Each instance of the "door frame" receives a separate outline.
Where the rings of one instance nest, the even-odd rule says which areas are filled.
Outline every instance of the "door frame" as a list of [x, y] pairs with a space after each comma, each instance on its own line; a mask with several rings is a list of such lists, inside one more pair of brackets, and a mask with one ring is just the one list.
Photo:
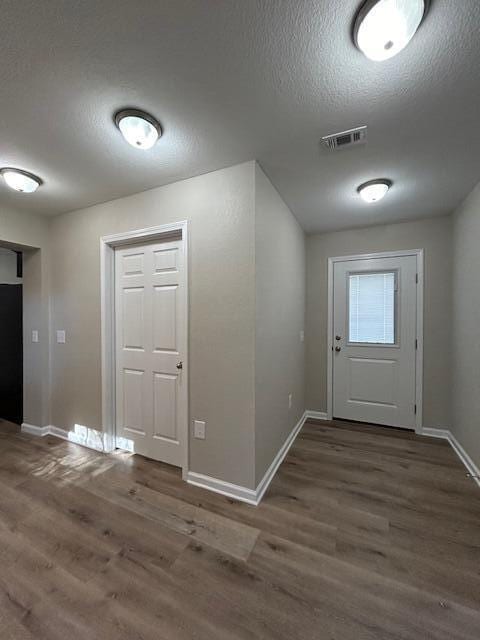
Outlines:
[[423, 425], [423, 337], [424, 315], [424, 249], [419, 249], [409, 250], [380, 252], [332, 257], [328, 257], [328, 309], [327, 332], [327, 419], [332, 420], [333, 416], [333, 351], [334, 345], [333, 326], [334, 308], [333, 304], [334, 294], [334, 266], [336, 262], [356, 261], [361, 260], [415, 256], [417, 265], [416, 310], [416, 328], [417, 342], [415, 372], [415, 400], [416, 406], [415, 433], [421, 434]]
[[113, 452], [116, 448], [116, 411], [115, 380], [116, 368], [115, 345], [115, 248], [132, 244], [160, 240], [164, 240], [181, 232], [184, 252], [184, 284], [183, 303], [185, 310], [186, 351], [184, 360], [187, 364], [186, 383], [183, 387], [181, 401], [186, 404], [185, 421], [181, 427], [184, 431], [185, 452], [183, 452], [182, 477], [186, 479], [189, 466], [189, 391], [188, 322], [189, 318], [188, 293], [189, 270], [188, 251], [189, 244], [188, 235], [188, 220], [179, 222], [103, 236], [100, 240], [101, 305], [102, 414], [105, 452]]

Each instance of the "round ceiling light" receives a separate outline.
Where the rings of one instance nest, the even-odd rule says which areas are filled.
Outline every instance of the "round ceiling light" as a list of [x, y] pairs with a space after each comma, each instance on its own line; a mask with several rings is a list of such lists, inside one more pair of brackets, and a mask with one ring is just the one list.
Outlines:
[[386, 60], [396, 55], [405, 48], [417, 31], [427, 10], [429, 0], [367, 0], [358, 13], [354, 27], [354, 40], [357, 47], [370, 59], [376, 61]]
[[372, 203], [380, 201], [387, 193], [392, 185], [392, 181], [385, 179], [377, 179], [364, 183], [358, 187], [358, 192], [361, 198], [367, 203]]
[[115, 114], [115, 123], [125, 139], [129, 144], [138, 149], [146, 150], [152, 148], [158, 139], [162, 134], [162, 128], [158, 121], [150, 115], [142, 111], [135, 109], [124, 109]]
[[0, 172], [6, 183], [10, 188], [19, 192], [28, 193], [34, 193], [42, 183], [42, 180], [37, 176], [21, 169], [7, 167], [0, 169]]

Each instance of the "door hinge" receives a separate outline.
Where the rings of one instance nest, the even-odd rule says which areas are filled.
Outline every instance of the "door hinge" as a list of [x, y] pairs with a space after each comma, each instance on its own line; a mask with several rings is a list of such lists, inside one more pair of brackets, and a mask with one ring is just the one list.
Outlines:
[[418, 272], [415, 277], [415, 281], [417, 285], [419, 280], [418, 276]]
[[415, 339], [415, 349], [418, 350], [418, 339]]
[[417, 404], [415, 404], [414, 407], [414, 413], [416, 416], [417, 412]]

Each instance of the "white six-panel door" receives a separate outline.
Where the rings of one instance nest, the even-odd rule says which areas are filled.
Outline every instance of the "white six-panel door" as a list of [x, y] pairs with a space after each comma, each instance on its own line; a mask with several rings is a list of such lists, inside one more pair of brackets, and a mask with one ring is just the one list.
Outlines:
[[177, 466], [183, 466], [185, 462], [187, 424], [186, 371], [186, 345], [185, 270], [182, 239], [117, 247], [115, 251], [115, 311], [116, 353], [116, 436], [131, 442], [136, 453]]
[[333, 417], [413, 429], [415, 425], [416, 377], [417, 261], [414, 255], [397, 257], [335, 261], [333, 277], [334, 298], [333, 307]]

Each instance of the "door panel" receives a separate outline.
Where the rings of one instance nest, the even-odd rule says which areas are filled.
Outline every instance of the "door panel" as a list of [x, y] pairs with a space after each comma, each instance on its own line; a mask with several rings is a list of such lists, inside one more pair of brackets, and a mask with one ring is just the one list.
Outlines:
[[383, 360], [364, 358], [349, 358], [350, 391], [349, 396], [349, 402], [367, 402], [392, 406], [396, 406], [395, 392], [398, 367], [397, 361], [393, 360]]
[[415, 423], [416, 328], [416, 255], [392, 258], [359, 259], [334, 263], [333, 410], [334, 417], [414, 429]]
[[184, 464], [186, 448], [186, 428], [187, 412], [185, 388], [186, 382], [186, 313], [184, 293], [185, 281], [182, 240], [140, 244], [119, 248], [115, 250], [116, 367], [116, 416], [117, 436], [131, 441], [134, 451], [155, 459], [179, 466]]
[[133, 349], [144, 349], [145, 342], [144, 337], [144, 291], [143, 287], [138, 287], [134, 288], [123, 288], [123, 347]]
[[124, 417], [124, 429], [132, 432], [145, 434], [143, 427], [145, 423], [143, 414], [144, 400], [143, 392], [144, 386], [144, 380], [145, 372], [137, 370], [123, 369], [123, 395]]
[[126, 276], [138, 275], [142, 275], [144, 271], [144, 259], [143, 252], [139, 254], [135, 254], [123, 256], [123, 275]]
[[158, 273], [177, 270], [178, 266], [177, 262], [178, 250], [176, 247], [171, 249], [165, 249], [159, 250], [154, 252], [154, 263], [155, 271]]
[[177, 400], [176, 396], [177, 382], [177, 376], [158, 373], [154, 373], [154, 437], [170, 439], [177, 442], [177, 427], [176, 408]]
[[154, 286], [154, 292], [153, 315], [153, 345], [155, 350], [162, 351], [173, 351], [177, 352], [176, 336], [177, 320], [177, 286], [168, 286]]

